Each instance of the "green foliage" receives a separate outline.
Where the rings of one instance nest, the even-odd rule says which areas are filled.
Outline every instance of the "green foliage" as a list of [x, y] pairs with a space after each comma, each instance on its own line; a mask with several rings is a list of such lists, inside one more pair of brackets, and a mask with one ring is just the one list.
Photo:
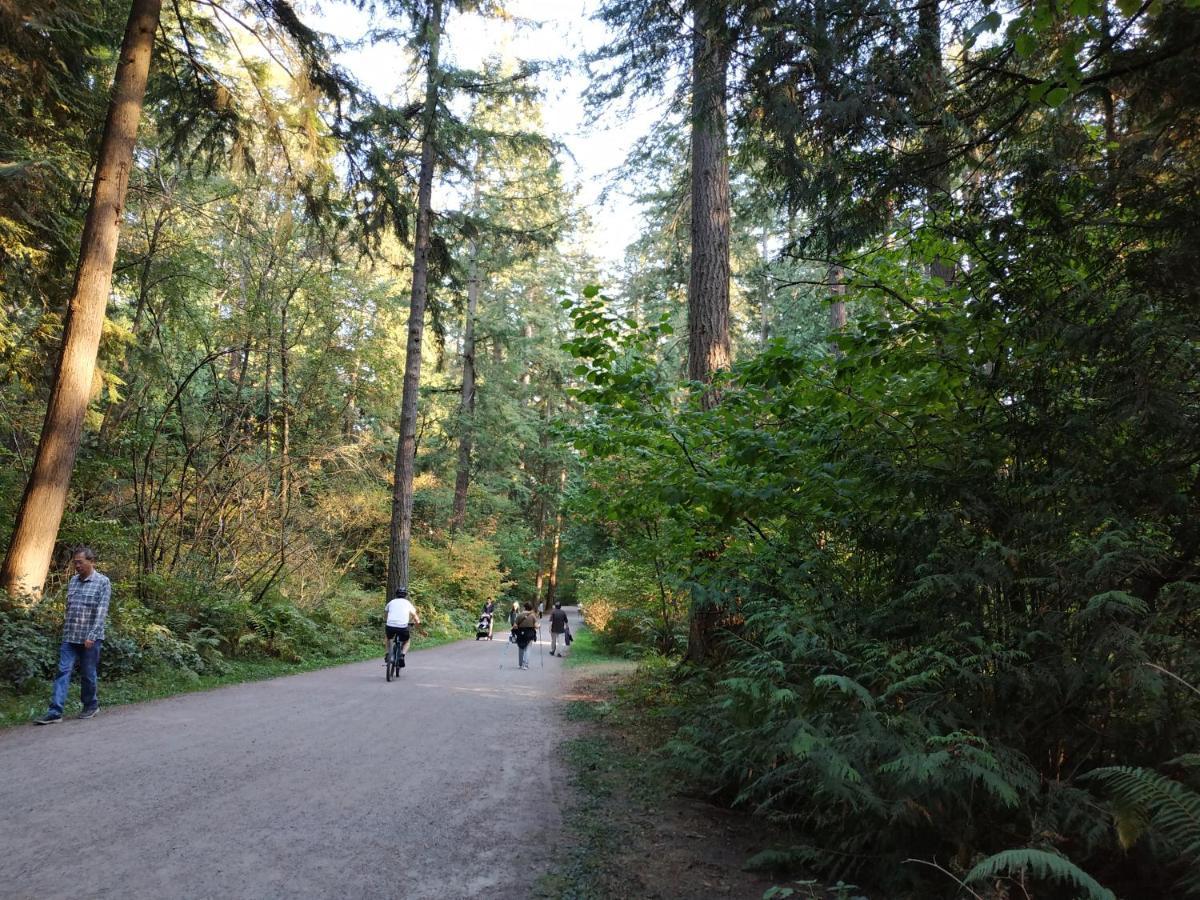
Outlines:
[[[1151, 770], [1127, 766], [1097, 768], [1083, 775], [1082, 780], [1099, 783], [1102, 792], [1110, 801], [1114, 823], [1121, 846], [1127, 850], [1148, 832], [1161, 843], [1165, 859], [1175, 858], [1178, 862], [1174, 867], [1182, 873], [1176, 885], [1182, 896], [1200, 897], [1200, 793], [1188, 786]], [[1197, 763], [1194, 753], [1171, 762], [1189, 769], [1196, 769]]]
[[505, 582], [499, 566], [499, 557], [490, 543], [467, 537], [456, 539], [452, 544], [436, 547], [414, 542], [410, 557], [410, 589], [416, 603], [423, 608], [427, 605], [440, 610], [458, 609], [476, 613], [488, 599], [496, 599], [504, 592]]
[[[696, 680], [666, 753], [688, 784], [773, 819], [789, 832], [769, 861], [869, 883], [884, 896], [950, 896], [954, 879], [905, 859], [942, 861], [953, 877], [1001, 893], [1000, 875], [1037, 880], [1043, 897], [1168, 895], [1191, 839], [1172, 844], [1153, 811], [1179, 830], [1187, 785], [1156, 775], [1200, 741], [1198, 699], [1176, 681], [1195, 682], [1200, 499], [1195, 491], [1200, 424], [1196, 253], [1200, 212], [1193, 178], [1200, 91], [1194, 55], [1200, 17], [1189, 3], [1113, 9], [1094, 4], [1021, 4], [1003, 15], [990, 7], [784, 4], [740, 7], [744, 78], [730, 91], [744, 172], [784, 215], [798, 210], [798, 232], [786, 248], [799, 279], [814, 255], [842, 279], [855, 316], [822, 347], [800, 328], [743, 350], [708, 411], [688, 392], [659, 319], [665, 296], [611, 301], [595, 291], [572, 304], [579, 398], [592, 415], [574, 435], [591, 483], [574, 508], [593, 519], [620, 566], [654, 570], [665, 585], [687, 592], [697, 628], [711, 620], [713, 654], [682, 675]], [[1117, 838], [1081, 773], [1124, 765]]]
[[[1024, 875], [1028, 873], [1033, 879], [1065, 882], [1082, 892], [1075, 895], [1088, 900], [1115, 900], [1115, 895], [1096, 882], [1092, 877], [1061, 855], [1032, 848], [1005, 851], [991, 856], [974, 866], [964, 879], [967, 884], [993, 879], [1001, 873]], [[1022, 876], [1022, 884], [1026, 883]]]
[[[96, 546], [116, 588], [103, 665], [106, 676], [127, 678], [167, 669], [210, 677], [264, 657], [296, 663], [343, 655], [380, 629], [393, 459], [407, 325], [402, 302], [411, 254], [403, 242], [413, 204], [405, 186], [415, 134], [406, 96], [388, 110], [331, 64], [330, 45], [285, 3], [247, 8], [238, 22], [220, 23], [206, 6], [166, 7], [141, 128], [95, 381], [59, 543]], [[484, 601], [505, 593], [532, 594], [545, 527], [557, 509], [562, 445], [553, 435], [563, 394], [555, 289], [590, 268], [556, 243], [572, 214], [552, 141], [542, 132], [538, 95], [526, 65], [489, 63], [484, 72], [446, 71], [447, 87], [478, 99], [470, 123], [446, 107], [443, 153], [455, 162], [448, 183], [470, 174], [480, 184], [480, 209], [440, 209], [430, 310], [437, 330], [453, 344], [464, 263], [450, 230], [483, 243], [478, 428], [468, 520], [451, 542], [447, 534], [457, 428], [442, 344], [424, 382], [413, 558], [414, 592], [435, 634], [461, 634]], [[0, 81], [12, 101], [0, 115], [0, 487], [0, 520], [11, 523], [36, 442], [74, 257], [91, 159], [127, 7], [74, 0], [53, 6], [22, 2], [0, 11]], [[55, 570], [42, 603], [5, 630], [4, 684], [26, 684], [49, 675], [61, 621], [63, 576]], [[240, 25], [252, 28], [265, 54], [233, 54]]]
[[610, 558], [593, 567], [585, 567], [578, 572], [577, 598], [587, 625], [596, 632], [602, 646], [611, 652], [639, 653], [638, 647], [648, 646], [665, 653], [680, 644], [685, 620], [685, 606], [678, 591], [660, 590], [653, 569], [630, 561]]
[[55, 669], [61, 624], [57, 627], [37, 617], [29, 610], [0, 608], [0, 681], [19, 690], [34, 682], [49, 677]]

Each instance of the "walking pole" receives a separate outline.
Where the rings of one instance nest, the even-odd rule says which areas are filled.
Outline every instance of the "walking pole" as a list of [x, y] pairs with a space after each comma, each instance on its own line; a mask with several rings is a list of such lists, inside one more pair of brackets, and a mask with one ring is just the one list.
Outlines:
[[540, 627], [541, 629], [541, 622], [539, 618], [538, 627], [538, 639], [539, 651], [540, 667], [544, 670], [544, 649], [542, 645]]

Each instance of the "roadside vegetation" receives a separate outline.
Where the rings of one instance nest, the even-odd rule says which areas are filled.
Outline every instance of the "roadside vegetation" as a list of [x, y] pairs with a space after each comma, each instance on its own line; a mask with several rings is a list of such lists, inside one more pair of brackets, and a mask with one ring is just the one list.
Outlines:
[[[484, 602], [579, 600], [594, 636], [580, 636], [577, 663], [605, 653], [645, 664], [627, 711], [618, 696], [588, 709], [652, 763], [667, 796], [694, 795], [738, 815], [780, 897], [859, 889], [876, 900], [1147, 900], [1200, 893], [1200, 0], [862, 0], [602, 0], [595, 9], [608, 34], [586, 62], [595, 113], [649, 100], [659, 114], [616, 175], [643, 226], [620, 263], [600, 270], [589, 229], [537, 91], [562, 70], [499, 57], [463, 69], [449, 56], [462, 17], [502, 12], [497, 4], [418, 0], [369, 4], [382, 18], [363, 41], [387, 41], [396, 81], [378, 96], [338, 62], [339, 47], [286, 2], [21, 1], [0, 8], [0, 165], [0, 707], [15, 709], [52, 668], [70, 547], [91, 544], [116, 588], [101, 693], [126, 678], [169, 686], [355, 656], [378, 630], [384, 596], [403, 584], [440, 631], [466, 635]], [[586, 743], [571, 750], [583, 771], [639, 780], [619, 749]]]

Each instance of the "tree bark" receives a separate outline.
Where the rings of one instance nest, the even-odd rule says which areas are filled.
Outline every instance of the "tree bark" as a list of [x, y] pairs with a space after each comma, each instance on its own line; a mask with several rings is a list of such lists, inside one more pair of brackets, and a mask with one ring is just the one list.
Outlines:
[[147, 239], [147, 247], [140, 271], [138, 296], [130, 331], [133, 340], [131, 350], [124, 355], [120, 363], [118, 375], [124, 386], [122, 399], [109, 402], [100, 427], [99, 442], [102, 447], [109, 448], [119, 428], [135, 405], [133, 394], [135, 390], [135, 369], [132, 363], [135, 356], [141, 357], [147, 350], [150, 342], [150, 334], [143, 332], [142, 323], [147, 311], [152, 284], [152, 274], [161, 234], [169, 214], [173, 209], [173, 190], [169, 192], [164, 184], [165, 201], [159, 208]]
[[[732, 40], [724, 5], [718, 0], [693, 0], [692, 120], [691, 129], [691, 252], [688, 298], [688, 378], [708, 385], [717, 371], [728, 368], [731, 361], [729, 329], [730, 283], [730, 198], [727, 135], [727, 74]], [[720, 400], [717, 391], [708, 391], [703, 398], [704, 405], [710, 408]]]
[[288, 335], [288, 312], [293, 293], [284, 297], [281, 307], [279, 345], [281, 390], [280, 401], [279, 492], [279, 556], [281, 566], [286, 562], [286, 555], [291, 493], [291, 444], [290, 365]]
[[[475, 402], [476, 398], [475, 381], [475, 342], [474, 327], [480, 289], [479, 240], [474, 240], [471, 247], [467, 309], [465, 319], [460, 410], [460, 432], [453, 509], [450, 526], [451, 537], [455, 535], [465, 522], [467, 493], [470, 480], [471, 455], [473, 446]], [[476, 186], [476, 206], [479, 201], [478, 180]]]
[[133, 0], [124, 37], [100, 147], [90, 203], [83, 230], [79, 262], [64, 324], [63, 341], [35, 459], [16, 518], [8, 553], [0, 572], [0, 586], [11, 595], [40, 595], [53, 554], [92, 389], [97, 354], [111, 282], [137, 132], [161, 9], [161, 0]]
[[[942, 55], [942, 40], [939, 0], [926, 0], [917, 7], [917, 48], [921, 64], [919, 98], [919, 102], [924, 108], [919, 111], [921, 118], [940, 124], [946, 104], [947, 84]], [[943, 125], [931, 125], [925, 139], [925, 149], [933, 158], [927, 165], [930, 173], [930, 181], [926, 188], [926, 209], [930, 218], [935, 218], [950, 200], [951, 186], [951, 174], [947, 158], [950, 142]], [[956, 278], [956, 264], [953, 258], [945, 258], [939, 254], [934, 257], [928, 268], [929, 274], [948, 286]]]
[[770, 306], [771, 286], [770, 255], [767, 230], [764, 226], [761, 237], [761, 261], [763, 269], [760, 287], [760, 345], [765, 346], [770, 336]]
[[560, 470], [559, 489], [559, 495], [555, 517], [554, 529], [550, 553], [550, 562], [548, 576], [548, 582], [544, 608], [548, 612], [556, 603], [563, 517], [562, 506], [566, 483], [567, 471], [565, 467]]
[[423, 328], [427, 297], [427, 282], [431, 235], [431, 205], [435, 158], [435, 136], [440, 83], [440, 73], [438, 61], [443, 12], [443, 0], [431, 0], [425, 38], [428, 53], [426, 93], [424, 104], [421, 164], [418, 185], [418, 203], [414, 250], [412, 291], [410, 305], [399, 436], [395, 464], [387, 587], [389, 598], [394, 597], [397, 591], [408, 587], [416, 442], [417, 405], [420, 379]]
[[845, 300], [846, 287], [843, 267], [837, 264], [832, 264], [827, 271], [827, 283], [831, 299], [829, 311], [830, 348], [835, 356], [840, 357], [842, 353], [835, 340], [837, 333], [844, 329], [847, 321], [847, 310]]
[[[732, 360], [729, 333], [730, 245], [730, 198], [727, 135], [727, 75], [733, 39], [722, 0], [693, 0], [692, 120], [691, 145], [691, 253], [688, 295], [688, 378], [709, 385], [717, 371], [728, 368]], [[699, 664], [709, 655], [716, 615], [709, 607], [701, 608], [693, 604], [689, 624], [688, 659]], [[720, 400], [718, 391], [708, 389], [701, 399], [705, 408], [713, 408]]]

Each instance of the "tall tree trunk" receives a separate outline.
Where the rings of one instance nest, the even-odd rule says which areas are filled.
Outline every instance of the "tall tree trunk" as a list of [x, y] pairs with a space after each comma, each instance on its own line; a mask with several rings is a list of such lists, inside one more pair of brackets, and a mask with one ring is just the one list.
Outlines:
[[[918, 102], [922, 108], [918, 110], [918, 116], [930, 123], [925, 138], [925, 149], [933, 158], [927, 165], [931, 177], [926, 189], [926, 210], [932, 219], [949, 203], [951, 187], [951, 174], [948, 159], [950, 140], [942, 123], [948, 87], [943, 63], [939, 0], [925, 0], [917, 8], [917, 47], [920, 63]], [[936, 255], [929, 265], [929, 274], [946, 284], [953, 283], [956, 273], [955, 259]]]
[[40, 595], [49, 568], [92, 389], [96, 359], [104, 319], [138, 127], [161, 9], [161, 0], [133, 0], [125, 32], [99, 152], [91, 200], [82, 235], [80, 256], [64, 325], [63, 341], [35, 459], [17, 515], [7, 556], [0, 571], [0, 586], [11, 595]]
[[767, 228], [764, 226], [761, 237], [761, 259], [763, 270], [760, 287], [760, 344], [765, 346], [770, 337], [770, 306], [771, 284], [770, 259]]
[[[729, 368], [731, 358], [729, 330], [730, 276], [730, 198], [727, 135], [727, 74], [733, 40], [722, 0], [693, 0], [692, 120], [691, 141], [691, 255], [688, 294], [688, 379], [709, 384], [717, 371]], [[693, 602], [689, 626], [688, 659], [699, 664], [709, 655], [717, 611], [711, 606]], [[715, 390], [708, 390], [701, 400], [706, 408], [713, 408], [721, 399]]]
[[[709, 384], [717, 371], [728, 368], [731, 360], [729, 329], [730, 283], [730, 197], [727, 134], [727, 75], [732, 39], [722, 0], [693, 0], [692, 122], [691, 129], [691, 252], [688, 294], [688, 379]], [[703, 403], [710, 408], [720, 399], [715, 391], [706, 392]]]
[[279, 557], [281, 566], [286, 562], [287, 526], [290, 513], [291, 478], [290, 439], [291, 412], [290, 401], [290, 378], [288, 332], [288, 315], [290, 302], [295, 291], [284, 298], [281, 309], [279, 344], [281, 390], [280, 395], [280, 479], [279, 514], [280, 518], [279, 549]]
[[835, 356], [841, 357], [840, 349], [832, 338], [845, 327], [847, 320], [847, 310], [845, 300], [846, 287], [843, 267], [837, 264], [828, 266], [827, 275], [827, 284], [831, 298], [829, 310], [829, 328], [831, 336], [830, 347]]
[[553, 535], [551, 545], [547, 588], [545, 602], [545, 608], [548, 612], [553, 606], [557, 598], [558, 577], [563, 519], [562, 506], [567, 474], [567, 470], [564, 466], [560, 471], [559, 488], [559, 497], [557, 505]]
[[431, 205], [435, 158], [435, 132], [440, 82], [438, 57], [442, 26], [443, 0], [431, 0], [425, 38], [428, 53], [426, 94], [424, 103], [421, 165], [419, 174], [417, 219], [415, 237], [412, 284], [399, 436], [395, 464], [387, 587], [389, 599], [408, 586], [416, 441], [417, 405], [420, 379], [423, 326], [427, 299], [427, 282], [431, 235]]
[[545, 583], [547, 555], [547, 484], [549, 476], [549, 467], [548, 456], [550, 441], [550, 423], [554, 412], [551, 398], [546, 396], [544, 421], [539, 440], [540, 449], [537, 458], [540, 462], [535, 483], [538, 487], [537, 498], [536, 529], [536, 543], [538, 550], [534, 597], [535, 605], [543, 596], [543, 587]]
[[[462, 382], [459, 421], [460, 431], [453, 509], [450, 526], [451, 537], [455, 535], [465, 522], [467, 493], [470, 480], [470, 470], [474, 431], [475, 399], [475, 320], [480, 289], [479, 240], [472, 241], [468, 287], [468, 301], [465, 319], [462, 370]], [[478, 179], [476, 185], [475, 204], [479, 203]]]
[[149, 303], [152, 273], [162, 230], [173, 207], [173, 189], [159, 208], [147, 239], [147, 250], [140, 270], [138, 295], [130, 331], [133, 341], [131, 350], [123, 356], [117, 373], [124, 385], [123, 399], [108, 402], [99, 432], [99, 444], [104, 447], [109, 447], [120, 426], [135, 406], [134, 391], [134, 374], [136, 370], [132, 363], [135, 356], [140, 357], [147, 352], [154, 329], [144, 332], [142, 326]]

